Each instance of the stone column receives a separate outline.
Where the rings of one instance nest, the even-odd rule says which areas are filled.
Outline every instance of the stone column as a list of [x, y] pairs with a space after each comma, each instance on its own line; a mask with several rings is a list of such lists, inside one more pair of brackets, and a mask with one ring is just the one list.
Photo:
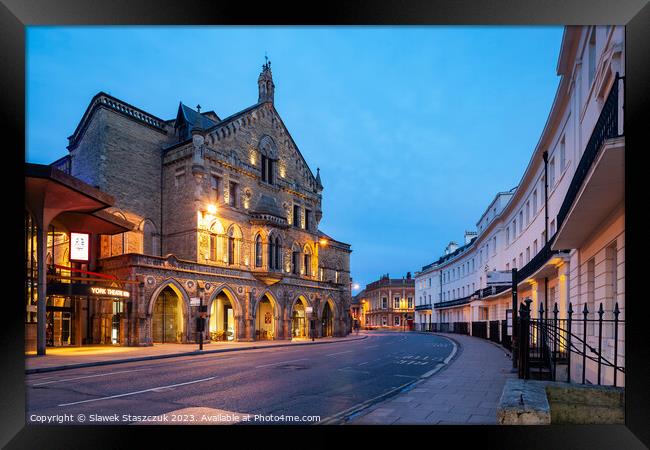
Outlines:
[[254, 332], [254, 322], [253, 312], [254, 302], [253, 295], [251, 291], [247, 289], [245, 293], [246, 298], [245, 303], [245, 334], [243, 340], [247, 341], [251, 341], [255, 339]]
[[[568, 299], [569, 299], [570, 263], [566, 260], [558, 269], [558, 286], [559, 296], [558, 311], [559, 309], [558, 319], [567, 319]], [[552, 311], [554, 306], [549, 305]], [[549, 317], [553, 317], [550, 313]]]
[[[539, 308], [540, 304], [544, 304], [544, 309], [546, 312], [546, 293], [545, 291], [546, 287], [545, 278], [534, 279], [534, 283], [532, 286], [532, 299], [533, 301], [530, 306], [531, 310], [531, 318], [539, 318]], [[550, 304], [549, 306], [551, 309], [552, 307]]]

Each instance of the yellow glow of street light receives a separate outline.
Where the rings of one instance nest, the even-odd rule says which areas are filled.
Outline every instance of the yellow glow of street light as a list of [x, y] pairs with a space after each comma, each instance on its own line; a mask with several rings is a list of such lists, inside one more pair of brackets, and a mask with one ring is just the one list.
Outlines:
[[319, 240], [319, 244], [322, 246], [326, 246], [328, 242], [326, 239], [322, 238]]
[[210, 204], [207, 206], [207, 210], [209, 214], [214, 215], [216, 214], [217, 210], [217, 209], [216, 205], [212, 204]]

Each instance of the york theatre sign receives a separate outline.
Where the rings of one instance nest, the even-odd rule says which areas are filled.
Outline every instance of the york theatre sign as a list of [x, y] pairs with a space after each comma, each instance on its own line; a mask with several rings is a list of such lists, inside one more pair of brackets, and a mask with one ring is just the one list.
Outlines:
[[99, 296], [116, 297], [129, 298], [129, 292], [123, 290], [111, 288], [91, 286], [90, 289], [91, 294], [94, 295]]
[[129, 298], [130, 294], [129, 291], [115, 288], [76, 283], [48, 283], [47, 288], [47, 295], [76, 296], [100, 297], [123, 298]]

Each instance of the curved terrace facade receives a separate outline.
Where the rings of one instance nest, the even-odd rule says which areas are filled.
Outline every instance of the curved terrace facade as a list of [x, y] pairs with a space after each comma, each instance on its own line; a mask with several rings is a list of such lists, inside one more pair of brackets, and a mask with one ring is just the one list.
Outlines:
[[[586, 306], [588, 319], [596, 319], [602, 303], [605, 319], [613, 318], [616, 308], [620, 321], [625, 319], [624, 273], [625, 219], [623, 188], [625, 142], [623, 126], [624, 76], [624, 28], [616, 26], [570, 27], [565, 28], [557, 68], [560, 81], [548, 119], [518, 186], [510, 191], [498, 193], [476, 224], [476, 236], [466, 235], [465, 245], [448, 249], [446, 254], [416, 273], [416, 328], [463, 332], [503, 342], [509, 337], [506, 325], [507, 310], [512, 310], [512, 285], [516, 286], [518, 300], [530, 299], [531, 317], [553, 317], [556, 306], [558, 320], [566, 320], [572, 314], [581, 319]], [[613, 378], [613, 369], [608, 368], [597, 374], [595, 364], [571, 361], [570, 375], [577, 377], [584, 371], [586, 380], [595, 384]], [[603, 354], [624, 366], [624, 333], [618, 332], [615, 358], [613, 354], [615, 334], [612, 326], [605, 326]], [[583, 334], [588, 345], [595, 345], [597, 333], [592, 325]]]

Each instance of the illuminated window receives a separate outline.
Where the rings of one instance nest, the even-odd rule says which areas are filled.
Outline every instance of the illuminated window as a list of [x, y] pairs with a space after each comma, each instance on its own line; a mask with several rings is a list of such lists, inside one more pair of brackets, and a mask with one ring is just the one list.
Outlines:
[[393, 308], [398, 309], [400, 308], [400, 297], [394, 297], [394, 301]]

